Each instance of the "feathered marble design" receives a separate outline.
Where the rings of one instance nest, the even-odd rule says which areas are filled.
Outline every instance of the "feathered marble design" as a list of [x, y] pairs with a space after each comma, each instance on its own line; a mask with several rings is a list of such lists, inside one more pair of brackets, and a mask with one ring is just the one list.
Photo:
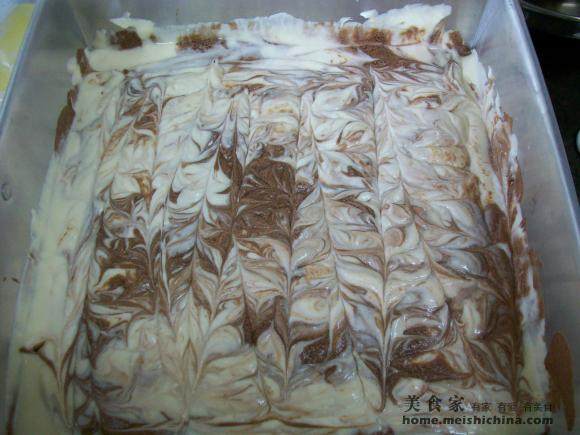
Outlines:
[[[521, 299], [535, 291], [528, 278], [531, 262], [521, 223], [520, 190], [512, 191], [517, 164], [513, 161], [509, 129], [497, 117], [491, 87], [469, 82], [462, 73], [463, 56], [475, 61], [456, 32], [445, 32], [440, 21], [448, 11], [445, 7], [408, 8], [406, 22], [397, 18], [401, 11], [373, 17], [363, 24], [310, 24], [284, 15], [180, 30], [180, 36], [149, 26], [124, 29], [107, 43], [97, 41], [94, 50], [81, 53], [72, 67], [77, 85], [59, 127], [60, 133], [35, 227], [32, 295], [19, 320], [30, 323], [15, 340], [14, 373], [29, 380], [15, 389], [10, 429], [18, 433], [37, 427], [25, 418], [31, 405], [46, 407], [41, 420], [56, 429], [114, 432], [156, 430], [193, 431], [336, 431], [413, 429], [400, 426], [401, 407], [407, 396], [460, 395], [468, 402], [506, 402], [543, 395], [542, 375], [526, 377], [522, 325], [542, 321], [520, 309]], [[57, 318], [49, 321], [43, 311], [48, 306]], [[123, 27], [144, 23], [118, 20]]]

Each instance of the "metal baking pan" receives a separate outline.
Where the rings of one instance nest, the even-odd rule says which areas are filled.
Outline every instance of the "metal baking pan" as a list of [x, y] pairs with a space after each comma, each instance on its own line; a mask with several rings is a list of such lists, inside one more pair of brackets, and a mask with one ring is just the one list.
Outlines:
[[[25, 278], [31, 211], [37, 204], [52, 151], [57, 117], [65, 101], [70, 82], [65, 62], [94, 35], [96, 29], [109, 26], [108, 19], [130, 11], [132, 16], [151, 19], [161, 24], [178, 24], [209, 21], [225, 21], [238, 17], [262, 16], [282, 11], [310, 20], [328, 20], [345, 16], [358, 17], [361, 10], [376, 9], [380, 11], [414, 2], [397, 0], [295, 0], [291, 2], [284, 0], [164, 0], [39, 0], [13, 78], [0, 113], [0, 218], [0, 400], [2, 411], [0, 426], [4, 431], [6, 420], [6, 371], [9, 343], [18, 294], [26, 292]], [[580, 339], [579, 321], [580, 303], [580, 239], [578, 205], [557, 124], [519, 3], [512, 0], [427, 0], [422, 3], [448, 3], [455, 8], [447, 26], [459, 29], [479, 54], [482, 62], [494, 70], [503, 107], [514, 118], [514, 130], [519, 140], [519, 157], [525, 185], [524, 214], [527, 219], [530, 243], [537, 252], [543, 264], [541, 272], [548, 340], [555, 331], [563, 331], [572, 345], [576, 375], [576, 403], [580, 403], [580, 346], [574, 346]], [[557, 425], [553, 433], [563, 433]]]

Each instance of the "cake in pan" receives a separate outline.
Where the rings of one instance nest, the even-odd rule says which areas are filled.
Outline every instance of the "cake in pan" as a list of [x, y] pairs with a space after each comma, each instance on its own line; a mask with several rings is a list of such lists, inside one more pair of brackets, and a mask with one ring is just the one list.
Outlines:
[[474, 403], [519, 403], [544, 400], [547, 388], [544, 367], [543, 317], [520, 205], [522, 186], [510, 117], [501, 111], [490, 74], [456, 32], [443, 28], [449, 6], [414, 6], [382, 13], [364, 12], [365, 21], [307, 22], [284, 14], [225, 23], [160, 28], [145, 20], [122, 18], [112, 21], [123, 30], [99, 33], [92, 49], [80, 50], [69, 65], [74, 84], [59, 120], [52, 159], [38, 210], [34, 214], [28, 288], [23, 288], [11, 362], [10, 432], [32, 433], [36, 430], [103, 432], [171, 430], [186, 432], [376, 432], [484, 431], [490, 428], [462, 423], [404, 424], [403, 415], [427, 415], [427, 399], [441, 398], [437, 416], [456, 415], [453, 399], [461, 399], [463, 415], [475, 413]]

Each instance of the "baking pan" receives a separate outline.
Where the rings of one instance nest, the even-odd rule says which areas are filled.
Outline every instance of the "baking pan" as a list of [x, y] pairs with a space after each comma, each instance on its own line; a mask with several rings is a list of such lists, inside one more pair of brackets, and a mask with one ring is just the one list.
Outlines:
[[[52, 151], [57, 117], [65, 101], [70, 82], [65, 61], [92, 38], [96, 29], [110, 26], [108, 19], [129, 12], [132, 16], [151, 19], [163, 25], [210, 21], [226, 21], [234, 18], [266, 15], [282, 11], [308, 20], [327, 20], [347, 16], [355, 18], [364, 10], [400, 7], [414, 1], [384, 0], [295, 0], [291, 2], [284, 0], [164, 0], [39, 0], [33, 19], [0, 114], [0, 371], [1, 428], [6, 424], [7, 368], [10, 336], [18, 299], [25, 300], [29, 291], [26, 280], [26, 269], [31, 211], [37, 204]], [[541, 271], [548, 339], [557, 331], [562, 331], [572, 345], [576, 376], [576, 402], [580, 403], [580, 346], [574, 346], [580, 339], [580, 240], [578, 204], [553, 111], [519, 4], [510, 0], [423, 1], [428, 4], [447, 3], [455, 8], [447, 26], [459, 29], [479, 53], [482, 62], [493, 69], [503, 108], [514, 118], [514, 130], [519, 140], [519, 158], [524, 180], [525, 192], [523, 207], [528, 226], [530, 244], [536, 251], [543, 264]], [[561, 419], [557, 419], [553, 433], [562, 433]]]

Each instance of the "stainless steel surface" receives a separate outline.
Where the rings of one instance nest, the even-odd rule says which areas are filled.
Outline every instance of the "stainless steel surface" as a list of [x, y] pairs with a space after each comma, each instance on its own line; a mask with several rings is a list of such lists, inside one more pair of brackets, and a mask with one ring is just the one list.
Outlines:
[[[0, 255], [0, 398], [6, 398], [6, 365], [9, 340], [19, 286], [11, 278], [22, 279], [29, 244], [30, 212], [37, 204], [52, 150], [53, 137], [58, 114], [65, 101], [69, 80], [65, 67], [66, 61], [83, 44], [83, 34], [92, 35], [97, 28], [107, 26], [107, 19], [129, 11], [133, 16], [153, 19], [162, 24], [228, 20], [237, 17], [264, 15], [282, 11], [307, 19], [335, 19], [342, 16], [358, 17], [359, 12], [368, 9], [384, 10], [414, 1], [374, 1], [336, 0], [330, 8], [328, 2], [308, 0], [249, 0], [243, 1], [213, 0], [168, 0], [161, 3], [156, 0], [75, 0], [75, 13], [67, 0], [41, 0], [37, 6], [36, 14], [0, 118], [0, 186], [8, 183], [12, 194], [8, 202], [0, 198], [0, 224], [2, 239]], [[477, 49], [483, 63], [493, 68], [504, 109], [514, 117], [514, 129], [519, 139], [519, 156], [525, 184], [524, 213], [528, 223], [530, 241], [543, 262], [542, 275], [548, 338], [557, 330], [563, 331], [572, 344], [576, 373], [580, 375], [580, 347], [575, 345], [579, 338], [580, 288], [580, 238], [577, 202], [556, 121], [518, 3], [511, 0], [445, 1], [456, 8], [449, 25], [461, 30]], [[0, 427], [5, 428], [6, 409], [3, 405]], [[21, 298], [27, 295], [27, 286], [23, 284], [19, 294]], [[576, 391], [580, 392], [580, 376], [576, 375]], [[563, 433], [556, 427], [553, 433]], [[423, 3], [441, 3], [436, 0]]]
[[580, 0], [522, 0], [522, 5], [529, 25], [547, 32], [563, 36], [575, 38], [580, 38]]

